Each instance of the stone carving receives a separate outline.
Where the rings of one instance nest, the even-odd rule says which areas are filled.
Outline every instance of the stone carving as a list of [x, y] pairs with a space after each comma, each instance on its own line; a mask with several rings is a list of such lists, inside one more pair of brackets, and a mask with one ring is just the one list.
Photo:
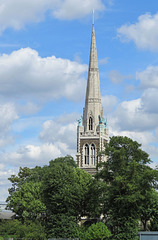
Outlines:
[[103, 123], [103, 119], [99, 114], [99, 124], [102, 124]]
[[104, 122], [104, 127], [107, 128], [108, 126], [107, 118]]
[[78, 126], [82, 126], [82, 115], [78, 121], [77, 119], [78, 123]]

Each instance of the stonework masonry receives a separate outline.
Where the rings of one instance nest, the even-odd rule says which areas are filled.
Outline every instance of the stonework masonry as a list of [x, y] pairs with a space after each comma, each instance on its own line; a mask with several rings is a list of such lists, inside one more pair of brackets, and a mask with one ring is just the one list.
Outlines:
[[100, 83], [99, 76], [98, 62], [96, 44], [94, 27], [94, 23], [92, 29], [91, 45], [90, 52], [89, 67], [87, 85], [85, 102], [85, 106], [83, 110], [83, 116], [78, 120], [77, 135], [77, 151], [76, 158], [78, 166], [88, 172], [92, 174], [96, 174], [96, 167], [98, 162], [102, 161], [106, 161], [106, 156], [99, 154], [101, 152], [105, 149], [105, 145], [108, 141], [108, 132], [107, 123], [104, 118], [103, 113], [103, 109], [101, 103]]

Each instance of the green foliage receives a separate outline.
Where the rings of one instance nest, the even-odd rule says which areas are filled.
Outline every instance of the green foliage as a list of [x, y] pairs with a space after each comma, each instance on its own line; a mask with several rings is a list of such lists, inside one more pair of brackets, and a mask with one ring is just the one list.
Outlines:
[[49, 166], [48, 166], [43, 179], [43, 200], [47, 208], [47, 222], [48, 220], [47, 229], [50, 237], [69, 237], [74, 235], [76, 231], [77, 224], [81, 217], [86, 215], [87, 208], [87, 204], [86, 197], [89, 190], [89, 187], [93, 180], [91, 176], [87, 173], [80, 169], [75, 167], [64, 161], [63, 162], [61, 158], [56, 161], [51, 161]]
[[47, 167], [47, 170], [44, 176], [43, 181], [43, 201], [45, 202], [47, 209], [51, 215], [56, 214], [66, 214], [69, 216], [75, 216], [77, 221], [81, 216], [86, 214], [86, 201], [85, 196], [89, 189], [89, 185], [90, 185], [92, 181], [92, 177], [87, 173], [78, 168], [74, 168], [63, 162], [59, 162], [53, 161], [55, 162], [51, 162], [51, 165]]
[[49, 220], [47, 224], [47, 229], [48, 237], [51, 238], [76, 238], [74, 237], [78, 236], [78, 225], [75, 218], [73, 216], [69, 216], [66, 214], [54, 214], [56, 215], [51, 215]]
[[86, 207], [87, 211], [87, 216], [92, 219], [96, 219], [100, 218], [100, 217], [103, 212], [103, 208], [105, 200], [105, 199], [107, 196], [107, 184], [104, 182], [97, 179], [93, 179], [92, 183], [89, 185], [89, 189], [86, 195], [86, 200], [87, 204]]
[[110, 239], [111, 234], [107, 227], [104, 223], [100, 222], [99, 222], [95, 224], [93, 224], [89, 227], [85, 233], [85, 238], [83, 239], [88, 240], [105, 240]]
[[[22, 236], [26, 236], [34, 240], [32, 232], [36, 235], [32, 230], [32, 225], [35, 230], [37, 224], [37, 230], [39, 225], [45, 226], [47, 228], [43, 231], [47, 233], [49, 237], [71, 237], [76, 236], [78, 229], [78, 222], [84, 214], [84, 217], [89, 209], [87, 203], [89, 188], [93, 181], [92, 176], [77, 167], [72, 157], [70, 155], [62, 158], [58, 158], [50, 161], [49, 166], [40, 167], [36, 167], [32, 169], [26, 168], [20, 168], [19, 172], [17, 176], [13, 175], [9, 180], [12, 182], [12, 186], [9, 190], [9, 194], [7, 208], [13, 210], [16, 214], [18, 221], [13, 224], [24, 224], [16, 227], [23, 231]], [[17, 231], [13, 234], [16, 236], [18, 234]], [[29, 230], [25, 233], [25, 227]], [[37, 236], [36, 239], [40, 239]]]
[[113, 215], [112, 218], [110, 220], [109, 226], [110, 228], [110, 223], [113, 230], [113, 235], [112, 240], [127, 240], [125, 239], [132, 240], [138, 240], [138, 235], [137, 237], [138, 231], [138, 220], [134, 218], [125, 216], [126, 217], [121, 216], [117, 216], [117, 219], [113, 219]]
[[72, 156], [68, 155], [64, 157], [61, 157], [54, 159], [56, 160], [51, 160], [49, 164], [50, 167], [54, 165], [55, 164], [59, 163], [68, 165], [68, 166], [76, 168], [77, 166], [77, 165], [74, 160]]
[[154, 231], [158, 231], [158, 225], [155, 223], [157, 223], [158, 215], [158, 192], [156, 190], [152, 189], [151, 191], [147, 191], [144, 196], [144, 198], [142, 202], [139, 210], [140, 218], [141, 221], [143, 225], [143, 229], [141, 230], [148, 231], [146, 230]]
[[[149, 158], [147, 153], [140, 149], [141, 145], [131, 139], [124, 137], [111, 137], [109, 144], [107, 144], [105, 153], [108, 157], [107, 162], [100, 164], [99, 167], [102, 167], [100, 171], [97, 175], [97, 179], [100, 179], [105, 182], [107, 186], [106, 191], [106, 195], [104, 195], [103, 213], [108, 225], [111, 229], [115, 236], [114, 240], [115, 239], [134, 239], [134, 235], [138, 230], [138, 221], [140, 218], [140, 211], [142, 204], [145, 199], [146, 193], [152, 191], [153, 187], [157, 187], [158, 174], [157, 170], [154, 170], [147, 165], [151, 162]], [[128, 234], [127, 238], [127, 233], [131, 233], [131, 238]]]
[[0, 237], [7, 238], [19, 238], [24, 239], [29, 238], [27, 239], [38, 240], [36, 239], [42, 240], [47, 239], [46, 236], [44, 229], [39, 222], [32, 222], [30, 221], [24, 224], [23, 224], [18, 220], [13, 220], [9, 221], [5, 220], [0, 223]]
[[12, 188], [9, 189], [10, 196], [7, 199], [8, 204], [7, 205], [7, 209], [11, 209], [12, 210], [17, 214], [17, 218], [18, 218], [22, 221], [39, 219], [46, 210], [46, 208], [44, 204], [41, 200], [41, 187], [42, 181], [38, 181], [41, 175], [42, 169], [39, 167], [37, 167], [33, 169], [25, 168], [20, 168], [20, 170], [18, 174], [18, 176], [12, 176], [8, 179], [12, 182]]
[[[9, 189], [9, 194], [7, 208], [13, 210], [16, 214], [18, 220], [14, 220], [9, 222], [0, 222], [0, 229], [1, 237], [9, 237], [34, 239], [59, 238], [78, 238], [82, 240], [96, 239], [133, 240], [137, 240], [138, 222], [142, 222], [145, 229], [154, 230], [158, 230], [157, 220], [158, 216], [158, 194], [155, 189], [157, 189], [158, 171], [150, 168], [149, 163], [151, 162], [147, 153], [140, 149], [141, 145], [134, 141], [126, 137], [112, 137], [106, 147], [105, 153], [108, 157], [107, 162], [102, 163], [98, 166], [100, 170], [94, 178], [83, 170], [79, 169], [71, 156], [61, 157], [50, 161], [49, 166], [40, 167], [36, 167], [32, 169], [21, 167], [17, 176], [13, 175], [9, 178], [13, 186]], [[102, 215], [105, 223], [92, 224], [89, 228], [83, 227], [79, 227], [78, 223], [83, 216], [96, 219]], [[150, 221], [150, 225], [146, 224]]]

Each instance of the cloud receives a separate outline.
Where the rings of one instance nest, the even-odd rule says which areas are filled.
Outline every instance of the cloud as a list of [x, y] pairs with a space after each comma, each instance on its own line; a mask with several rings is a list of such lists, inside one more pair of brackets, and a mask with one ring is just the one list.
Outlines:
[[108, 118], [109, 132], [110, 136], [116, 135], [123, 136], [127, 136], [138, 142], [142, 144], [143, 150], [149, 154], [151, 159], [157, 162], [157, 158], [156, 158], [158, 151], [158, 128], [157, 124], [158, 120], [158, 109], [156, 104], [158, 96], [156, 89], [146, 89], [140, 98], [134, 100], [128, 101], [124, 101], [118, 104], [116, 109], [110, 114]]
[[109, 95], [105, 95], [107, 96], [103, 96], [102, 99], [102, 103], [104, 111], [104, 115], [112, 112], [116, 106], [118, 102], [118, 98], [115, 96]]
[[0, 164], [0, 190], [1, 188], [0, 195], [0, 200], [1, 202], [5, 202], [6, 198], [8, 197], [8, 193], [7, 190], [10, 186], [11, 188], [11, 185], [8, 180], [8, 179], [11, 175], [16, 174], [17, 170], [17, 169], [12, 170], [10, 169], [8, 170], [5, 166], [4, 164]]
[[61, 1], [60, 5], [57, 9], [53, 11], [53, 16], [60, 19], [66, 19], [70, 20], [74, 19], [81, 18], [93, 12], [92, 11], [94, 8], [96, 12], [97, 11], [102, 11], [106, 8], [105, 7], [101, 0], [65, 0], [66, 1]]
[[111, 136], [114, 136], [112, 135], [116, 136], [118, 135], [123, 136], [127, 136], [132, 139], [136, 141], [141, 144], [143, 144], [141, 145], [145, 148], [148, 148], [149, 147], [149, 143], [155, 141], [155, 137], [153, 136], [152, 132], [146, 131], [143, 132], [139, 131], [122, 131], [112, 130], [111, 132]]
[[109, 58], [107, 57], [106, 57], [102, 59], [99, 59], [99, 65], [106, 65], [108, 62]]
[[117, 29], [118, 36], [123, 42], [130, 41], [134, 41], [134, 42], [138, 48], [143, 49], [148, 49], [154, 51], [154, 50], [158, 50], [158, 13], [154, 14], [156, 15], [152, 15], [149, 13], [139, 16], [138, 21], [138, 22], [134, 24], [126, 24]]
[[[69, 154], [75, 156], [76, 152], [76, 144], [77, 122], [75, 121], [78, 117], [78, 114], [73, 113], [71, 114], [63, 115], [63, 120], [61, 115], [54, 120], [50, 120], [44, 121], [39, 137], [40, 142], [36, 140], [36, 145], [33, 138], [33, 143], [25, 144], [24, 143], [13, 147], [16, 150], [3, 152], [0, 155], [1, 161], [0, 170], [6, 162], [10, 167], [16, 167], [20, 166], [35, 167], [36, 165], [41, 166], [48, 163], [50, 160], [60, 156], [64, 156]], [[20, 124], [18, 131], [18, 124], [14, 128], [19, 132], [23, 130], [23, 128], [27, 128], [27, 124], [38, 125], [38, 121], [31, 118], [30, 123], [28, 121]]]
[[16, 107], [19, 114], [22, 115], [20, 114], [28, 115], [37, 113], [41, 108], [41, 105], [40, 107], [38, 103], [38, 105], [32, 102], [26, 102], [26, 103], [18, 105], [16, 106], [18, 107]]
[[13, 0], [15, 1], [9, 0], [1, 0], [0, 3], [0, 32], [2, 32], [7, 28], [12, 28], [18, 30], [22, 28], [27, 24], [31, 22], [38, 22], [43, 21], [47, 12], [51, 12], [53, 17], [60, 19], [66, 19], [70, 20], [75, 19], [82, 18], [91, 13], [93, 8], [97, 11], [101, 11], [105, 9], [105, 7], [102, 1], [100, 0], [44, 0], [33, 0], [35, 1], [27, 0]]
[[136, 75], [136, 79], [139, 80], [140, 80], [140, 87], [143, 88], [158, 88], [158, 66], [154, 66], [150, 65], [152, 66], [148, 66], [145, 70], [141, 72], [137, 72]]
[[[44, 0], [46, 1], [40, 0], [33, 0], [35, 1], [25, 0], [22, 1], [18, 0], [11, 1], [9, 0], [1, 0], [0, 7], [0, 33], [4, 30], [9, 27], [13, 28], [17, 30], [23, 28], [26, 23], [33, 22], [38, 22], [44, 19], [44, 15], [46, 10], [50, 7], [50, 0]], [[52, 4], [55, 4], [55, 1], [52, 1]]]
[[43, 128], [40, 134], [40, 140], [42, 140], [44, 142], [55, 143], [59, 142], [67, 145], [69, 150], [69, 154], [71, 154], [70, 148], [71, 149], [75, 149], [76, 147], [76, 141], [77, 123], [75, 122], [76, 118], [73, 119], [75, 120], [71, 123], [65, 124], [64, 125], [59, 122], [57, 122], [50, 120], [44, 122], [43, 124]]
[[156, 128], [157, 126], [158, 118], [158, 114], [152, 113], [154, 114], [148, 113], [150, 112], [145, 111], [144, 107], [143, 107], [141, 98], [138, 99], [130, 101], [125, 101], [120, 104], [117, 108], [114, 114], [115, 116], [115, 128], [116, 130], [116, 125], [120, 131], [146, 131], [147, 128], [149, 131]]
[[28, 167], [42, 166], [49, 163], [50, 160], [60, 156], [62, 154], [61, 153], [60, 149], [56, 146], [50, 143], [44, 143], [46, 144], [38, 145], [34, 145], [30, 144], [25, 146], [21, 146], [15, 151], [4, 153], [1, 154], [1, 161], [2, 163], [6, 163], [13, 167], [19, 167], [19, 166], [23, 167], [27, 166]]
[[1, 162], [0, 168], [6, 163], [10, 166], [14, 167], [14, 168], [19, 166], [23, 167], [25, 166], [29, 167], [42, 166], [46, 164], [52, 159], [54, 159], [60, 156], [64, 156], [68, 154], [75, 156], [76, 150], [76, 139], [77, 123], [73, 121], [74, 122], [70, 123], [70, 119], [68, 117], [64, 125], [63, 122], [57, 121], [48, 120], [43, 123], [42, 130], [39, 136], [39, 138], [42, 143], [34, 144], [29, 144], [18, 146], [18, 148], [14, 150], [16, 151], [11, 151], [5, 152], [0, 154]]
[[0, 104], [0, 137], [0, 148], [2, 148], [6, 146], [7, 144], [12, 143], [13, 143], [14, 139], [12, 135], [11, 134], [11, 127], [14, 121], [18, 119], [18, 117], [14, 104], [10, 103], [5, 103], [7, 104]]
[[64, 114], [60, 116], [54, 118], [54, 121], [57, 123], [66, 125], [69, 124], [76, 122], [76, 120], [80, 118], [80, 114], [79, 113], [71, 112], [73, 113], [65, 114]]
[[131, 75], [127, 75], [127, 76], [122, 74], [117, 70], [113, 70], [109, 72], [108, 76], [109, 78], [112, 82], [113, 83], [117, 84], [120, 83], [125, 79], [130, 79], [133, 77]]
[[[80, 116], [76, 113], [69, 114], [65, 114], [61, 116], [55, 118], [54, 121], [50, 120], [45, 121], [42, 126], [42, 130], [40, 134], [39, 138], [41, 142], [36, 143], [25, 144], [27, 145], [22, 144], [16, 148], [15, 145], [14, 150], [3, 152], [1, 152], [0, 156], [1, 160], [0, 169], [0, 182], [1, 190], [0, 197], [1, 201], [5, 201], [8, 195], [7, 190], [10, 186], [10, 184], [7, 179], [13, 174], [17, 174], [19, 166], [24, 167], [26, 166], [29, 167], [48, 165], [49, 161], [58, 157], [63, 156], [70, 154], [75, 158], [76, 150], [76, 138], [77, 124], [75, 120]], [[28, 122], [16, 123], [16, 131], [21, 131], [29, 126], [26, 125], [30, 124], [35, 125], [39, 124], [39, 120], [31, 118], [29, 122]], [[8, 170], [4, 167], [7, 166]]]
[[154, 146], [152, 146], [153, 142], [157, 142], [158, 138], [155, 137], [152, 132], [147, 130], [147, 131], [129, 131], [119, 131], [116, 129], [114, 129], [110, 128], [110, 136], [126, 136], [141, 144], [142, 146], [141, 148], [149, 154], [151, 159], [158, 155], [158, 148]]
[[5, 98], [29, 100], [32, 99], [37, 99], [41, 101], [57, 99], [64, 97], [70, 100], [77, 101], [83, 99], [86, 82], [84, 75], [87, 70], [87, 65], [83, 65], [66, 59], [57, 58], [54, 56], [45, 58], [41, 58], [36, 51], [29, 48], [25, 48], [17, 51], [12, 52], [10, 55], [4, 54], [0, 56], [0, 81], [1, 87], [0, 91], [1, 97]]
[[143, 94], [141, 98], [141, 104], [144, 112], [147, 112], [149, 114], [158, 114], [158, 89], [152, 88], [148, 88], [150, 89], [146, 89]]

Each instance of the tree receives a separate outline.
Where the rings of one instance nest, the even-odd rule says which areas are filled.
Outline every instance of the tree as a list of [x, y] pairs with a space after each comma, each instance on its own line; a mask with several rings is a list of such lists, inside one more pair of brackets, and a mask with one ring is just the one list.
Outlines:
[[16, 213], [16, 217], [23, 222], [27, 221], [28, 220], [33, 220], [41, 218], [43, 213], [45, 213], [46, 209], [45, 205], [44, 204], [41, 200], [42, 196], [41, 195], [41, 186], [42, 182], [41, 180], [44, 173], [44, 169], [37, 167], [33, 169], [31, 169], [24, 167], [26, 168], [20, 168], [19, 172], [17, 176], [13, 175], [8, 179], [12, 182], [12, 186], [9, 190], [9, 196], [7, 199], [8, 204], [7, 205], [7, 209], [9, 209]]
[[140, 211], [142, 204], [143, 200], [145, 200], [145, 193], [152, 191], [153, 188], [157, 188], [158, 171], [151, 168], [148, 164], [151, 162], [147, 153], [140, 149], [141, 145], [135, 141], [131, 139], [126, 137], [112, 137], [106, 147], [105, 153], [108, 157], [107, 162], [102, 163], [99, 165], [100, 169], [96, 177], [101, 180], [105, 182], [107, 186], [107, 190], [106, 195], [104, 199], [103, 210], [103, 215], [115, 236], [114, 239], [119, 239], [126, 240], [124, 239], [132, 240], [136, 239], [136, 235], [138, 230], [138, 221], [140, 218]]
[[150, 190], [152, 191], [147, 191], [141, 204], [139, 211], [140, 215], [140, 219], [143, 225], [143, 230], [146, 231], [148, 230], [153, 231], [157, 231], [158, 229], [157, 221], [158, 217], [158, 192], [154, 189]]
[[0, 237], [2, 237], [5, 239], [11, 238], [26, 239], [30, 239], [35, 240], [40, 239], [38, 240], [43, 240], [47, 239], [46, 236], [44, 228], [39, 222], [30, 222], [32, 221], [27, 222], [24, 224], [22, 224], [19, 220], [15, 219], [16, 220], [9, 221], [5, 220], [0, 223]]
[[[89, 187], [93, 181], [92, 176], [80, 169], [79, 169], [71, 156], [66, 156], [51, 160], [48, 166], [40, 167], [36, 167], [32, 169], [26, 168], [20, 168], [19, 172], [17, 176], [13, 175], [9, 178], [13, 186], [9, 189], [9, 196], [7, 199], [7, 208], [15, 212], [16, 213], [16, 217], [23, 226], [28, 226], [28, 229], [31, 229], [31, 223], [37, 225], [47, 226], [45, 232], [54, 237], [71, 237], [76, 236], [79, 221], [83, 215], [85, 216], [89, 210], [88, 206], [88, 195]], [[20, 227], [19, 229], [24, 229]]]
[[111, 232], [110, 232], [105, 224], [101, 222], [97, 222], [99, 223], [93, 224], [89, 227], [85, 233], [85, 235], [84, 240], [106, 240], [110, 238], [111, 236]]
[[[71, 164], [68, 163], [67, 160], [60, 158], [50, 162], [49, 166], [46, 169], [45, 174], [43, 180], [43, 200], [46, 206], [47, 210], [47, 228], [49, 233], [49, 237], [73, 237], [74, 233], [74, 229], [77, 225], [82, 216], [87, 216], [87, 203], [86, 198], [89, 188], [89, 187], [93, 180], [91, 175]], [[60, 225], [60, 230], [58, 229]]]

